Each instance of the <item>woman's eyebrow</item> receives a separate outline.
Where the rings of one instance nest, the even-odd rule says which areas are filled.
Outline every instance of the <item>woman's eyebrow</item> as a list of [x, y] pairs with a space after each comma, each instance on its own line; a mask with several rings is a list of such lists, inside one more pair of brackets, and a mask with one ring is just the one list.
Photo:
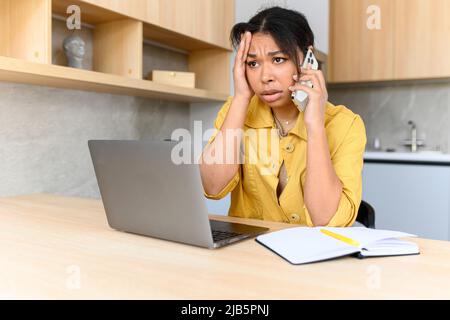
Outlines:
[[[283, 54], [285, 54], [285, 51], [281, 50], [276, 50], [278, 51], [268, 52], [267, 55], [271, 56], [282, 53]], [[252, 53], [248, 53], [248, 57], [256, 58], [257, 56], [257, 55]]]

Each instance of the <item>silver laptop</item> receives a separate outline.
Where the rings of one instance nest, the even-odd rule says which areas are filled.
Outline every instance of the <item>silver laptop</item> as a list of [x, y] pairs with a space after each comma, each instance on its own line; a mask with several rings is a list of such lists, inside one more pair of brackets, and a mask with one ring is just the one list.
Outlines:
[[267, 231], [268, 229], [249, 225], [209, 220], [208, 213], [203, 192], [198, 164], [185, 164], [177, 165], [172, 162], [171, 157], [172, 148], [178, 143], [171, 141], [147, 141], [89, 140], [88, 144], [109, 226], [114, 229], [127, 232], [209, 248], [217, 248], [235, 242], [256, 236]]

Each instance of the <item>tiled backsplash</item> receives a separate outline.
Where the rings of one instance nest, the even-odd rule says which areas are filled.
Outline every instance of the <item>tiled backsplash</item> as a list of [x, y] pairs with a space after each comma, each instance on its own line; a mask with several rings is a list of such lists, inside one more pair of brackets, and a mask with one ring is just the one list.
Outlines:
[[0, 196], [8, 196], [33, 193], [51, 193], [71, 196], [100, 197], [87, 144], [89, 139], [149, 139], [162, 140], [171, 136], [172, 130], [179, 128], [189, 128], [189, 105], [179, 103], [107, 94], [50, 88], [37, 86], [5, 83], [0, 83]]
[[412, 120], [417, 124], [417, 138], [425, 140], [425, 147], [418, 150], [440, 150], [450, 153], [450, 80], [436, 82], [425, 81], [407, 82], [398, 82], [370, 85], [336, 86], [329, 88], [329, 101], [336, 105], [341, 104], [346, 106], [363, 118], [367, 133], [367, 150], [372, 150], [376, 136], [380, 139], [382, 149], [394, 148], [398, 151], [409, 151], [408, 147], [402, 146], [402, 141], [410, 138], [410, 127], [407, 121]]

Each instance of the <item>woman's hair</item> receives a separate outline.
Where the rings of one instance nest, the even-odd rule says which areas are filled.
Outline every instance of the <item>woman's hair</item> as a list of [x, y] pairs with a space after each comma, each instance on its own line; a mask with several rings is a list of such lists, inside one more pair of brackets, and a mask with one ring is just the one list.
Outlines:
[[270, 34], [280, 49], [286, 52], [289, 57], [294, 60], [295, 65], [299, 66], [298, 56], [297, 56], [299, 48], [305, 56], [309, 46], [314, 46], [314, 35], [305, 16], [300, 12], [275, 6], [260, 11], [247, 22], [243, 22], [235, 24], [232, 29], [230, 35], [230, 40], [234, 49], [238, 48], [241, 38], [242, 33], [249, 31], [253, 34], [258, 32]]

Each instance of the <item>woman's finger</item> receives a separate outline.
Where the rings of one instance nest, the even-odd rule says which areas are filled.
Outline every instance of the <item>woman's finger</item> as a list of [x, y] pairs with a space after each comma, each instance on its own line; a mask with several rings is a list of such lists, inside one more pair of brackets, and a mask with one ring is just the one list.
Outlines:
[[288, 88], [292, 91], [296, 91], [300, 90], [304, 91], [310, 96], [312, 96], [318, 94], [318, 92], [306, 85], [302, 85], [299, 83], [297, 84]]
[[317, 70], [307, 69], [301, 68], [301, 71], [302, 75], [314, 75], [318, 80], [321, 88], [323, 92], [327, 92], [325, 78], [324, 80], [323, 74], [321, 70]]
[[326, 83], [323, 72], [320, 70], [319, 69], [317, 73], [316, 73], [319, 79], [322, 86], [324, 92], [328, 94], [327, 90]]
[[240, 42], [236, 56], [237, 62], [240, 63], [241, 63], [244, 49], [244, 33], [242, 33]]
[[244, 38], [245, 40], [245, 45], [243, 61], [245, 62], [246, 61], [249, 49], [251, 40], [251, 33], [247, 31], [245, 34]]
[[299, 79], [299, 81], [311, 81], [313, 85], [313, 87], [312, 89], [321, 93], [323, 90], [320, 84], [319, 80], [316, 76], [312, 75], [302, 75]]
[[236, 63], [237, 65], [241, 65], [242, 63], [245, 47], [245, 35], [243, 32], [241, 35], [241, 39], [239, 45], [238, 50], [236, 54]]
[[301, 68], [301, 75], [305, 74], [306, 75], [316, 75], [320, 72], [322, 71], [318, 70], [315, 70], [311, 69], [310, 65], [308, 63], [308, 68]]

